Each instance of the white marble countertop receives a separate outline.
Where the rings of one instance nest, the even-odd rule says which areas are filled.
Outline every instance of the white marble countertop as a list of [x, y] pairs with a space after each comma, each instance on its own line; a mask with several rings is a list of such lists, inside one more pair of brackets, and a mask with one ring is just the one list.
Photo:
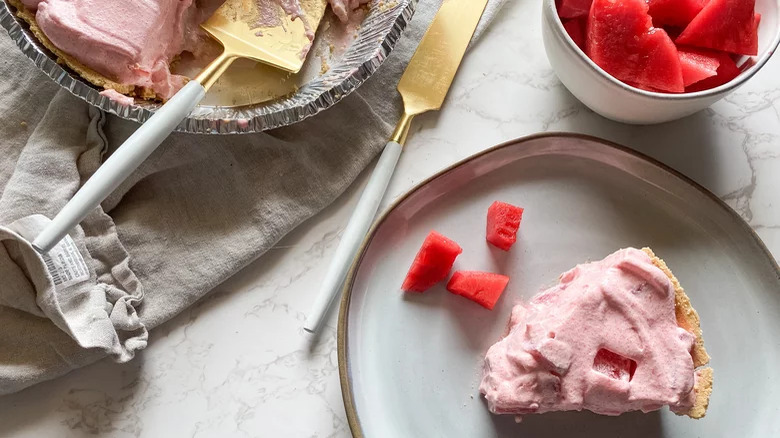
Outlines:
[[[229, 437], [350, 437], [343, 408], [338, 376], [334, 311], [318, 345], [312, 349], [301, 326], [364, 181], [366, 174], [335, 204], [297, 229], [263, 257], [188, 311], [151, 333], [149, 347], [128, 364], [121, 365], [105, 360], [55, 380], [0, 399], [0, 437], [78, 437], [96, 435], [116, 437]], [[780, 58], [776, 58], [742, 88], [708, 110], [679, 121], [658, 126], [636, 127], [609, 122], [584, 108], [556, 79], [544, 54], [541, 38], [539, 2], [508, 2], [505, 11], [465, 60], [442, 112], [419, 117], [386, 198], [385, 205], [439, 169], [495, 144], [539, 131], [572, 131], [595, 135], [632, 147], [681, 171], [726, 200], [753, 226], [776, 257], [780, 255], [780, 100]]]

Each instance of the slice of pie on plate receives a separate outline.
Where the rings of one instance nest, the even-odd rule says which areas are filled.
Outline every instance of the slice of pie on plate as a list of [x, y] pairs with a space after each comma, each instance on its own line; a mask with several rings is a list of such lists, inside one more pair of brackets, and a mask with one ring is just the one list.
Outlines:
[[708, 367], [709, 357], [704, 347], [699, 318], [680, 284], [664, 262], [649, 249], [625, 248], [599, 261], [579, 265], [561, 275], [558, 284], [533, 297], [528, 304], [519, 304], [513, 309], [508, 334], [487, 351], [480, 390], [493, 413], [518, 415], [586, 409], [599, 414], [616, 415], [629, 411], [654, 411], [666, 406], [679, 415], [700, 418], [705, 415], [712, 389], [712, 369]]

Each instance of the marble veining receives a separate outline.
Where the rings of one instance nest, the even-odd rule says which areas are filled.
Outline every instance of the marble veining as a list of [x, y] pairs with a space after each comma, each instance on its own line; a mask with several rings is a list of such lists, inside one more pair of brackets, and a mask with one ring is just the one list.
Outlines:
[[[184, 313], [151, 333], [150, 345], [131, 362], [121, 366], [105, 360], [61, 378], [0, 399], [0, 437], [84, 437], [89, 436], [134, 437], [186, 436], [197, 437], [349, 437], [339, 386], [336, 348], [335, 311], [318, 339], [313, 339], [302, 330], [302, 323], [312, 301], [365, 179], [365, 174], [336, 203], [283, 239], [273, 250]], [[572, 131], [600, 136], [632, 147], [679, 170], [720, 196], [753, 226], [774, 254], [780, 257], [780, 203], [776, 202], [780, 176], [780, 93], [776, 79], [780, 74], [780, 58], [773, 59], [758, 75], [732, 95], [708, 109], [685, 119], [656, 126], [634, 127], [607, 121], [578, 103], [558, 81], [544, 55], [540, 31], [540, 5], [536, 2], [508, 2], [502, 15], [467, 56], [442, 112], [419, 116], [385, 201], [385, 205], [434, 172], [494, 144], [539, 131]]]

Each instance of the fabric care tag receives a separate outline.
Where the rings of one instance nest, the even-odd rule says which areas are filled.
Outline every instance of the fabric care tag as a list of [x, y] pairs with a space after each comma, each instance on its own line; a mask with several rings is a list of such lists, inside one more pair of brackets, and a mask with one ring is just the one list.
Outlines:
[[72, 238], [67, 234], [59, 243], [46, 254], [42, 256], [55, 285], [63, 288], [83, 282], [90, 278], [89, 270], [82, 256]]

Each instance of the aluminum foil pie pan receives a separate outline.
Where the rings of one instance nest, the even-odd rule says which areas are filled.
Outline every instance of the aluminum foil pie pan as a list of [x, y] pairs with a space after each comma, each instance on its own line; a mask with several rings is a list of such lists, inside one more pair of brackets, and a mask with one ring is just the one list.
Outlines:
[[[308, 71], [309, 75], [294, 93], [267, 102], [240, 106], [223, 106], [200, 104], [178, 127], [176, 131], [209, 134], [225, 134], [259, 132], [293, 124], [328, 108], [353, 91], [376, 71], [392, 50], [412, 16], [417, 0], [374, 0], [356, 35], [336, 61], [327, 69], [304, 65], [304, 72]], [[99, 94], [101, 90], [56, 61], [56, 57], [37, 40], [26, 23], [15, 15], [15, 9], [3, 0], [0, 3], [0, 22], [23, 53], [33, 61], [36, 66], [62, 87], [96, 107], [126, 119], [141, 122], [146, 121], [161, 104], [153, 102], [136, 100], [136, 104], [129, 106], [119, 104]], [[315, 59], [310, 52], [306, 65]]]

